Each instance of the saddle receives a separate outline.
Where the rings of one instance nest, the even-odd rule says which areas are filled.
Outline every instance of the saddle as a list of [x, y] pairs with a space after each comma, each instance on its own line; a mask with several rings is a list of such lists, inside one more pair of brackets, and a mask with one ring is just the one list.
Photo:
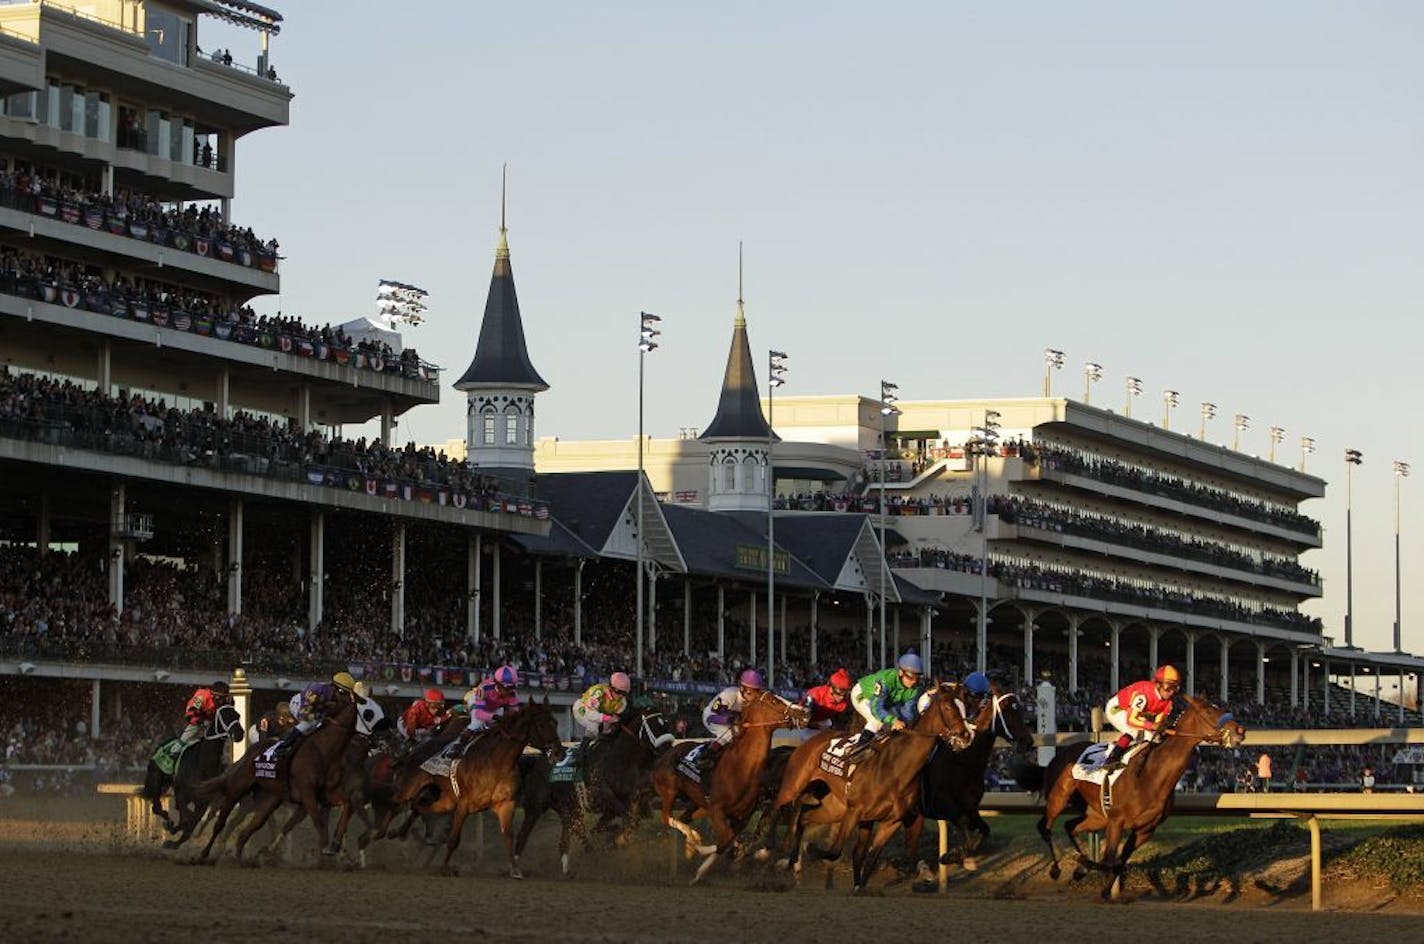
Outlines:
[[1103, 764], [1112, 742], [1107, 742], [1091, 745], [1072, 766], [1072, 774], [1076, 780], [1095, 784], [1109, 790], [1135, 758], [1145, 750], [1150, 742], [1141, 741], [1132, 745], [1121, 758], [1118, 766], [1111, 770], [1106, 769]]

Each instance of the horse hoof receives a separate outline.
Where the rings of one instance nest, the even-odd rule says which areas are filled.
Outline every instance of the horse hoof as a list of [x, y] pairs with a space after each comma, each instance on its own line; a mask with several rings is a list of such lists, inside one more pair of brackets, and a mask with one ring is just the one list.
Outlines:
[[179, 848], [179, 842], [170, 839], [163, 842], [162, 844], [162, 848], [168, 850]]
[[782, 871], [788, 871], [791, 867], [791, 863], [789, 858], [784, 858], [776, 860], [775, 869]]
[[1058, 863], [1054, 862], [1049, 868], [1048, 871], [1049, 877], [1056, 882], [1061, 876], [1061, 868]]
[[1088, 871], [1084, 866], [1080, 865], [1074, 869], [1072, 876], [1072, 880], [1076, 882], [1086, 877]]
[[962, 866], [966, 871], [973, 872], [977, 872], [979, 867], [976, 859], [972, 857], [965, 857], [962, 862]]
[[510, 878], [518, 880], [522, 880], [524, 877], [523, 873], [519, 869], [515, 868], [510, 870]]
[[771, 850], [764, 848], [756, 851], [753, 855], [755, 861], [764, 863], [770, 860], [771, 856]]

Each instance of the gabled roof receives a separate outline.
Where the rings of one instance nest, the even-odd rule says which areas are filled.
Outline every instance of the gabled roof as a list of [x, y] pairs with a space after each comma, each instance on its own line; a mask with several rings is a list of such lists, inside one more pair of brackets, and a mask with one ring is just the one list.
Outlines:
[[545, 536], [530, 534], [509, 534], [510, 541], [526, 553], [543, 556], [568, 557], [591, 559], [599, 557], [599, 553], [572, 532], [562, 522], [552, 518], [549, 533]]
[[596, 551], [606, 544], [633, 494], [638, 476], [637, 471], [578, 472], [539, 474], [536, 479], [538, 495], [549, 502], [551, 516], [575, 537]]
[[[750, 582], [765, 581], [766, 570], [751, 570], [736, 566], [737, 547], [742, 544], [765, 549], [766, 537], [764, 526], [759, 530], [735, 515], [711, 512], [679, 505], [663, 505], [663, 511], [687, 565], [688, 573], [696, 575], [729, 577]], [[778, 542], [777, 549], [789, 551], [789, 573], [777, 575], [776, 585], [816, 589], [830, 589], [830, 585], [798, 559], [795, 554]]]
[[476, 352], [470, 365], [454, 385], [455, 389], [463, 391], [484, 387], [514, 386], [542, 391], [549, 387], [533, 366], [527, 350], [510, 262], [505, 230], [501, 226], [501, 235]]
[[872, 589], [880, 585], [881, 571], [885, 571], [887, 599], [900, 602], [898, 588], [886, 562], [877, 533], [870, 523], [870, 515], [837, 513], [778, 516], [776, 524], [776, 538], [778, 543], [789, 549], [829, 585], [841, 589], [853, 589], [841, 585], [841, 576], [853, 558]]
[[703, 442], [714, 439], [750, 439], [764, 441], [770, 436], [776, 438], [762, 413], [755, 372], [747, 337], [745, 317], [740, 310], [740, 301], [716, 415], [699, 437]]

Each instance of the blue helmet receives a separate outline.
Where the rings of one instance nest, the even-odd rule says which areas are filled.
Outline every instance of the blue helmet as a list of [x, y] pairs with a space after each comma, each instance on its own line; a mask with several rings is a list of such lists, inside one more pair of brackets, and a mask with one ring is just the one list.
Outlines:
[[901, 670], [918, 675], [923, 675], [923, 663], [920, 657], [916, 654], [912, 652], [907, 652], [898, 659], [897, 663], [897, 667]]
[[988, 695], [991, 691], [991, 684], [989, 678], [982, 672], [976, 671], [969, 674], [965, 680], [965, 686], [969, 693], [978, 696]]

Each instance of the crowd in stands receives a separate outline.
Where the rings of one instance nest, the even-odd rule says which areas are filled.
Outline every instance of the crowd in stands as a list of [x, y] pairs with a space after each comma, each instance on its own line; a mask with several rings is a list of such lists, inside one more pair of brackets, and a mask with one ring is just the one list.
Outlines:
[[286, 423], [240, 411], [228, 419], [209, 409], [181, 410], [156, 399], [128, 393], [107, 395], [68, 380], [15, 372], [0, 364], [0, 436], [25, 439], [129, 455], [183, 465], [200, 465], [407, 500], [447, 503], [474, 509], [507, 511], [512, 503], [516, 514], [537, 514], [537, 503], [503, 501], [495, 480], [429, 447], [387, 447], [378, 440], [334, 438], [316, 429], [303, 431], [294, 421]]
[[[263, 240], [248, 227], [233, 226], [224, 219], [220, 207], [209, 205], [164, 205], [150, 195], [120, 189], [111, 194], [59, 184], [57, 180], [17, 167], [0, 169], [0, 205], [122, 235], [246, 265], [274, 269], [280, 244], [273, 238]], [[260, 254], [271, 258], [259, 261]]]
[[1307, 534], [1319, 535], [1319, 522], [1290, 508], [1188, 480], [1181, 477], [1134, 464], [1099, 456], [1077, 448], [1038, 440], [1034, 450], [1038, 463], [1044, 468], [1096, 479], [1103, 482], [1186, 502]]

